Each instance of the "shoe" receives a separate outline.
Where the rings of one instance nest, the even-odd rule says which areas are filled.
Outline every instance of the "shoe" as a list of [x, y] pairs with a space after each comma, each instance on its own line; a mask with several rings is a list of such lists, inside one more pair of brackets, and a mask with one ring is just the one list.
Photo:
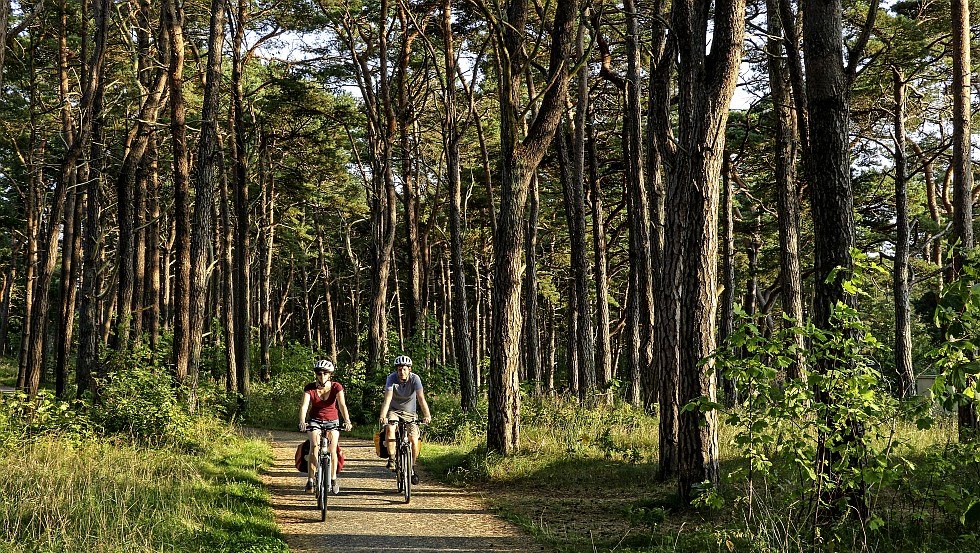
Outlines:
[[413, 472], [413, 474], [411, 476], [411, 482], [413, 485], [417, 485], [419, 483], [419, 479], [417, 474]]
[[305, 491], [308, 492], [312, 492], [313, 490], [313, 486], [314, 484], [312, 479], [308, 479], [305, 486]]
[[339, 481], [335, 479], [332, 483], [332, 493], [337, 496], [340, 492], [340, 486]]
[[393, 460], [389, 458], [387, 462], [386, 467], [389, 471], [394, 471], [395, 469], [394, 461]]

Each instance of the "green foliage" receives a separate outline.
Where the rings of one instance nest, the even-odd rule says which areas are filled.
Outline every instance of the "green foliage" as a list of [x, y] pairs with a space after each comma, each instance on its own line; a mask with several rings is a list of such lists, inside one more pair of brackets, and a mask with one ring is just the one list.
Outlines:
[[[904, 464], [892, 454], [901, 444], [895, 428], [899, 420], [915, 418], [925, 427], [932, 423], [920, 401], [901, 405], [890, 395], [875, 361], [882, 346], [854, 307], [841, 303], [834, 307], [829, 328], [816, 328], [811, 322], [795, 327], [792, 320], [768, 337], [763, 328], [764, 321], [739, 313], [740, 324], [714, 357], [718, 373], [733, 381], [742, 394], [734, 406], [725, 410], [725, 421], [735, 429], [734, 443], [747, 462], [732, 474], [744, 482], [748, 511], [757, 515], [747, 521], [759, 536], [776, 543], [806, 544], [820, 536], [813, 512], [851, 514], [846, 501], [850, 498], [867, 511], [857, 522], [865, 526], [859, 533], [875, 530], [885, 523], [878, 515], [874, 499], [884, 488], [902, 479]], [[843, 283], [845, 291], [860, 298], [866, 296], [873, 274], [887, 274], [880, 265], [855, 252], [854, 272]], [[802, 352], [808, 372], [805, 380], [786, 380], [785, 371]], [[802, 333], [808, 346], [804, 352], [796, 351], [795, 334]], [[820, 453], [826, 453], [827, 465], [821, 467], [817, 459]], [[834, 540], [839, 538], [826, 535], [819, 539]]]
[[980, 373], [980, 299], [980, 252], [974, 250], [965, 259], [958, 278], [943, 289], [935, 310], [934, 323], [942, 334], [943, 339], [930, 355], [937, 378], [933, 387], [934, 395], [946, 409], [952, 410], [961, 405], [978, 401], [977, 377]]
[[188, 432], [191, 422], [186, 402], [180, 397], [180, 389], [176, 386], [170, 373], [159, 356], [146, 348], [137, 348], [124, 354], [113, 353], [104, 361], [109, 368], [107, 375], [97, 380], [100, 392], [98, 400], [92, 411], [92, 420], [108, 433], [124, 433], [141, 442], [149, 444], [187, 444], [189, 439]]

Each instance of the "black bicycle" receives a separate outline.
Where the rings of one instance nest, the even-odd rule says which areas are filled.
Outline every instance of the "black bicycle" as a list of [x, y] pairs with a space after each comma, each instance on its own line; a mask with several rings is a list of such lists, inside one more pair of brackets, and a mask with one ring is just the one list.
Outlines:
[[334, 473], [333, 466], [336, 461], [330, 453], [330, 445], [333, 433], [329, 430], [321, 428], [320, 443], [318, 459], [319, 461], [314, 484], [314, 491], [317, 501], [317, 506], [320, 511], [321, 517], [321, 523], [325, 521], [327, 512], [328, 500], [331, 490], [331, 480], [330, 476]]
[[391, 425], [397, 425], [395, 439], [395, 450], [394, 455], [395, 469], [398, 491], [403, 494], [405, 504], [411, 501], [411, 478], [414, 473], [413, 460], [414, 459], [411, 442], [411, 424], [421, 424], [417, 422], [413, 423], [402, 420], [388, 422]]

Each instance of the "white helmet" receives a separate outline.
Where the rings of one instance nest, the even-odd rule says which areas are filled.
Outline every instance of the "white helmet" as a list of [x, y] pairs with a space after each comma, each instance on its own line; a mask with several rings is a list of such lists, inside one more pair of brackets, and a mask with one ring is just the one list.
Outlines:
[[395, 358], [393, 364], [394, 367], [402, 366], [406, 366], [411, 367], [413, 363], [411, 358], [404, 355], [400, 355]]
[[313, 370], [316, 372], [325, 371], [331, 373], [335, 371], [335, 365], [330, 361], [325, 359], [321, 359], [315, 363]]

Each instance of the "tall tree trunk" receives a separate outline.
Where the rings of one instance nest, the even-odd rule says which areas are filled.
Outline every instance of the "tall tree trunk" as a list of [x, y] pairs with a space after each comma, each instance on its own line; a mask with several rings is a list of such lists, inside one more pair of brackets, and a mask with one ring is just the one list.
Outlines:
[[191, 280], [188, 389], [196, 391], [205, 323], [205, 301], [214, 253], [213, 236], [214, 192], [222, 186], [223, 162], [222, 152], [218, 140], [218, 126], [222, 57], [224, 38], [224, 0], [211, 0], [207, 66], [201, 117], [201, 133], [198, 143], [197, 166], [195, 176], [195, 198], [194, 221], [191, 242]]
[[894, 94], [895, 105], [894, 116], [895, 159], [896, 223], [896, 242], [893, 275], [893, 293], [896, 313], [895, 332], [895, 365], [900, 397], [910, 397], [916, 393], [914, 373], [912, 363], [912, 344], [910, 314], [910, 295], [909, 252], [910, 230], [907, 201], [907, 171], [905, 141], [905, 78], [902, 72], [897, 66], [893, 66]]
[[533, 381], [536, 393], [541, 394], [541, 384], [540, 347], [538, 329], [538, 292], [537, 269], [537, 230], [539, 214], [540, 198], [537, 174], [531, 177], [528, 201], [529, 210], [525, 224], [525, 271], [522, 285], [524, 298], [522, 340], [524, 344], [524, 373], [521, 379]]
[[227, 171], [222, 171], [220, 193], [221, 243], [222, 318], [224, 330], [224, 337], [226, 358], [225, 371], [225, 389], [228, 394], [236, 393], [238, 388], [237, 377], [237, 370], [234, 310], [235, 306], [233, 246], [234, 242], [234, 226], [231, 215], [230, 194]]
[[456, 73], [456, 63], [451, 22], [452, 18], [452, 0], [444, 0], [442, 26], [445, 43], [444, 54], [446, 70], [446, 81], [444, 95], [446, 114], [444, 125], [444, 146], [446, 150], [450, 200], [449, 224], [450, 228], [452, 286], [454, 299], [453, 304], [453, 328], [455, 360], [460, 380], [461, 408], [466, 412], [473, 412], [477, 406], [477, 385], [470, 344], [469, 310], [467, 301], [463, 252], [462, 192], [459, 155], [460, 151], [455, 87]]
[[[271, 276], [276, 226], [275, 217], [275, 182], [273, 178], [271, 167], [267, 167], [267, 175], [262, 181], [261, 200], [262, 223], [259, 241], [259, 258], [261, 265], [259, 276], [259, 291], [260, 295], [259, 308], [261, 375], [270, 374], [271, 366], [271, 343], [273, 338], [271, 304]], [[269, 146], [269, 138], [263, 128], [260, 145], [261, 158], [266, 160], [267, 166], [271, 166], [271, 161], [268, 154]], [[320, 235], [322, 231], [317, 225], [318, 238], [321, 242], [320, 249], [322, 258], [322, 239]], [[329, 282], [329, 275], [325, 275], [325, 280]], [[336, 365], [335, 353], [332, 358]]]
[[148, 202], [151, 207], [145, 238], [147, 244], [145, 265], [148, 271], [143, 303], [145, 307], [144, 326], [149, 337], [149, 343], [152, 350], [157, 350], [160, 331], [161, 309], [161, 237], [161, 230], [165, 227], [161, 223], [162, 214], [160, 208], [161, 196], [159, 182], [158, 141], [155, 131], [151, 135], [147, 153], [148, 161]]
[[595, 354], [598, 385], [600, 389], [605, 390], [605, 401], [610, 404], [614, 398], [609, 388], [613, 378], [612, 348], [610, 332], [608, 263], [605, 221], [601, 186], [597, 173], [595, 133], [591, 120], [592, 116], [590, 111], [590, 120], [587, 126], [589, 137], [587, 144], [588, 162], [591, 197], [592, 236], [594, 252], [594, 267], [593, 276], [596, 291], [597, 323]]
[[[806, 45], [805, 57], [807, 106], [809, 117], [821, 123], [810, 128], [809, 152], [805, 152], [804, 166], [807, 174], [814, 231], [814, 292], [813, 319], [818, 329], [831, 329], [831, 315], [838, 302], [853, 303], [853, 297], [845, 292], [842, 283], [850, 274], [852, 267], [851, 249], [854, 243], [853, 193], [851, 188], [848, 134], [849, 104], [849, 81], [845, 72], [842, 31], [843, 8], [840, 0], [822, 2], [807, 2], [803, 10], [803, 40]], [[840, 456], [835, 445], [857, 431], [846, 421], [828, 420], [829, 430], [819, 435], [816, 468], [817, 473], [828, 481], [836, 482], [839, 477], [834, 468]], [[826, 391], [817, 389], [816, 401], [832, 406], [837, 400]], [[823, 499], [829, 503], [836, 503], [843, 492], [828, 492]], [[823, 362], [813, 369], [825, 373], [835, 368], [830, 362]], [[836, 278], [828, 282], [831, 272], [836, 270]]]
[[521, 229], [526, 201], [532, 177], [553, 137], [566, 103], [568, 80], [565, 68], [574, 31], [573, 24], [578, 11], [578, 0], [558, 3], [551, 29], [552, 39], [549, 66], [549, 86], [544, 93], [543, 101], [524, 139], [519, 139], [520, 56], [528, 7], [526, 0], [513, 0], [507, 5], [505, 27], [500, 30], [504, 42], [498, 46], [501, 71], [499, 95], [500, 101], [501, 186], [500, 191], [500, 209], [494, 234], [494, 282], [491, 342], [490, 387], [488, 426], [488, 450], [507, 455], [515, 453], [519, 447], [519, 394], [520, 338], [521, 326], [520, 293], [522, 248]]
[[[585, 187], [586, 125], [589, 109], [589, 72], [587, 64], [579, 70], [577, 81], [577, 97], [571, 151], [571, 217], [575, 224], [569, 228], [575, 232], [571, 237], [571, 259], [578, 315], [578, 324], [575, 338], [579, 361], [579, 400], [588, 404], [594, 403], [597, 384], [593, 310], [589, 287], [590, 260], [588, 256], [587, 225], [585, 206]], [[586, 25], [579, 24], [574, 53], [575, 59], [585, 59], [584, 37]]]
[[[718, 342], [723, 345], [733, 331], [734, 321], [735, 273], [733, 197], [732, 181], [730, 173], [730, 159], [725, 152], [722, 166], [721, 211], [721, 227], [722, 289], [720, 299], [721, 312], [718, 323]], [[733, 379], [723, 377], [722, 381], [726, 405], [731, 406], [736, 402], [736, 391]]]
[[[248, 1], [238, 0], [235, 13], [232, 53], [232, 88], [231, 125], [234, 135], [234, 146], [232, 150], [234, 173], [234, 193], [233, 197], [236, 219], [234, 252], [235, 276], [235, 341], [236, 378], [241, 402], [248, 396], [250, 387], [250, 341], [251, 335], [250, 298], [249, 233], [250, 227], [244, 111], [244, 92], [243, 85], [245, 62], [242, 50], [247, 19]], [[261, 375], [264, 380], [269, 375]]]
[[6, 273], [2, 293], [0, 293], [0, 356], [6, 355], [8, 346], [8, 335], [10, 315], [10, 305], [15, 291], [18, 267], [17, 262], [19, 246], [14, 245], [11, 249], [11, 261]]
[[[973, 216], [973, 173], [971, 157], [971, 116], [970, 91], [971, 87], [970, 16], [968, 0], [951, 0], [952, 38], [953, 80], [951, 93], [953, 97], [953, 148], [951, 165], [953, 176], [953, 228], [952, 238], [955, 244], [951, 281], [958, 277], [964, 262], [966, 252], [974, 247]], [[959, 436], [961, 440], [975, 440], [980, 432], [980, 421], [975, 401], [968, 401], [958, 407]]]
[[[95, 48], [90, 55], [93, 62], [89, 64], [83, 74], [87, 89], [93, 90], [91, 114], [91, 132], [87, 141], [82, 140], [81, 148], [89, 152], [89, 162], [84, 164], [78, 180], [86, 183], [86, 199], [83, 254], [84, 252], [79, 325], [79, 343], [76, 364], [76, 376], [77, 396], [81, 397], [88, 392], [97, 395], [96, 378], [100, 374], [99, 357], [101, 343], [99, 329], [100, 314], [104, 305], [100, 295], [101, 275], [98, 266], [102, 258], [101, 187], [103, 176], [103, 165], [102, 130], [104, 126], [101, 114], [105, 89], [100, 64], [94, 63], [104, 52], [108, 22], [109, 0], [101, 0], [95, 7], [94, 17], [96, 26]], [[87, 35], [87, 15], [83, 6], [83, 19], [82, 36]], [[87, 41], [83, 41], [82, 47], [83, 57], [87, 49]]]
[[186, 111], [183, 92], [184, 39], [183, 30], [183, 14], [175, 0], [165, 0], [164, 11], [171, 52], [168, 75], [169, 79], [173, 167], [175, 241], [175, 278], [173, 298], [173, 350], [174, 380], [179, 385], [183, 385], [187, 378], [190, 359], [190, 327], [191, 245], [188, 149], [186, 135]]
[[635, 308], [639, 311], [630, 317], [630, 324], [639, 324], [638, 330], [630, 333], [639, 340], [632, 345], [639, 350], [639, 366], [631, 369], [640, 378], [639, 394], [628, 398], [632, 403], [649, 407], [656, 402], [659, 394], [657, 378], [652, 369], [653, 361], [652, 331], [654, 324], [653, 268], [651, 256], [651, 228], [649, 196], [641, 159], [643, 148], [640, 91], [638, 14], [634, 0], [624, 0], [624, 9], [626, 21], [627, 73], [625, 90], [626, 98], [626, 110], [624, 116], [626, 182], [629, 195], [630, 253], [631, 264], [636, 266]]
[[[780, 281], [781, 297], [784, 313], [793, 319], [795, 327], [803, 324], [802, 280], [799, 251], [799, 200], [796, 170], [799, 146], [797, 120], [797, 110], [793, 102], [790, 83], [784, 63], [781, 36], [783, 32], [779, 11], [778, 0], [767, 0], [767, 20], [769, 37], [767, 45], [767, 55], [771, 94], [776, 114], [775, 121], [776, 178], [780, 249]], [[804, 376], [804, 335], [797, 332], [794, 336], [796, 351], [793, 357], [794, 361], [787, 369], [787, 377], [797, 379]], [[791, 20], [788, 25], [795, 24]]]
[[[711, 362], [702, 363], [715, 346], [714, 328], [717, 303], [717, 247], [719, 190], [718, 179], [722, 162], [729, 105], [735, 87], [742, 51], [745, 9], [745, 0], [718, 1], [714, 7], [710, 53], [706, 53], [709, 6], [694, 0], [675, 0], [672, 9], [672, 27], [676, 34], [679, 59], [679, 143], [667, 194], [667, 259], [665, 281], [673, 296], [679, 299], [676, 313], [678, 324], [675, 338], [677, 345], [678, 405], [683, 406], [701, 398], [715, 401], [716, 385]], [[718, 481], [718, 444], [717, 411], [681, 410], [678, 417], [678, 453], [679, 497], [689, 500], [697, 483]]]

